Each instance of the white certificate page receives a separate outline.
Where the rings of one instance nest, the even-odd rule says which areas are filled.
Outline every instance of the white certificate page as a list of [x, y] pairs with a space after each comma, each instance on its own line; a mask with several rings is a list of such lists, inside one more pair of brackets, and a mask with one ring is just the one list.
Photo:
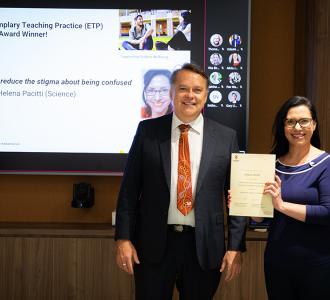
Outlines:
[[231, 163], [231, 183], [230, 187], [232, 198], [231, 200], [229, 214], [237, 216], [273, 217], [273, 208], [271, 196], [263, 193], [265, 183], [269, 181], [274, 181], [275, 171], [275, 155], [271, 154], [249, 154], [233, 153]]

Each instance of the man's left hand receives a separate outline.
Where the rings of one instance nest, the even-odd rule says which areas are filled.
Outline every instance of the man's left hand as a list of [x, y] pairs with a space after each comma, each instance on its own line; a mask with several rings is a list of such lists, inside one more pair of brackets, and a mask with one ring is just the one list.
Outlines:
[[222, 272], [226, 270], [225, 278], [226, 282], [231, 280], [239, 275], [241, 271], [242, 260], [241, 251], [236, 251], [230, 250], [226, 252], [222, 262], [220, 272]]

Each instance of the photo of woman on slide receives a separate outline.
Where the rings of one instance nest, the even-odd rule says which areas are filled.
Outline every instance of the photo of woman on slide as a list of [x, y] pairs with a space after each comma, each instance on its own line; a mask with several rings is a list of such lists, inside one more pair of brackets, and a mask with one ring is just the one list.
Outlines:
[[143, 101], [143, 105], [141, 109], [141, 118], [156, 118], [172, 112], [173, 108], [172, 103], [170, 96], [170, 81], [171, 71], [164, 69], [152, 69], [147, 71], [144, 75], [144, 86], [142, 96]]
[[179, 24], [175, 30], [175, 32], [172, 38], [166, 43], [160, 41], [156, 42], [156, 49], [159, 50], [188, 50], [190, 49], [191, 39], [191, 13], [188, 11], [184, 11], [180, 13], [179, 19], [180, 23]]

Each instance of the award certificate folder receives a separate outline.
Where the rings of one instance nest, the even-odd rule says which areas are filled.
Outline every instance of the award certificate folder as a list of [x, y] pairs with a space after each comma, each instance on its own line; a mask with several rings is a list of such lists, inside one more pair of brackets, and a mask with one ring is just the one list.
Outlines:
[[275, 180], [275, 155], [271, 154], [249, 154], [233, 153], [231, 161], [231, 174], [230, 179], [231, 201], [229, 211], [229, 215], [242, 216], [267, 217], [273, 217], [273, 208], [271, 195], [267, 194], [263, 194], [264, 187], [266, 182], [273, 181]]

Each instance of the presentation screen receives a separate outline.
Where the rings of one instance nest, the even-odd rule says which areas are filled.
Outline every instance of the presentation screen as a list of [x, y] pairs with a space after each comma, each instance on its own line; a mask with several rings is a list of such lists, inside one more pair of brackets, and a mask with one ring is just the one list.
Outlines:
[[112, 1], [110, 5], [96, 0], [91, 6], [83, 1], [79, 3], [45, 1], [42, 6], [29, 1], [16, 1], [14, 6], [9, 3], [0, 4], [0, 47], [1, 51], [0, 92], [0, 172], [21, 172], [121, 174], [138, 124], [141, 120], [157, 117], [172, 112], [173, 107], [169, 95], [169, 77], [171, 72], [187, 62], [194, 62], [204, 67], [205, 22], [204, 18], [205, 0], [196, 3], [168, 1], [160, 6], [152, 1], [140, 3], [129, 1]]

